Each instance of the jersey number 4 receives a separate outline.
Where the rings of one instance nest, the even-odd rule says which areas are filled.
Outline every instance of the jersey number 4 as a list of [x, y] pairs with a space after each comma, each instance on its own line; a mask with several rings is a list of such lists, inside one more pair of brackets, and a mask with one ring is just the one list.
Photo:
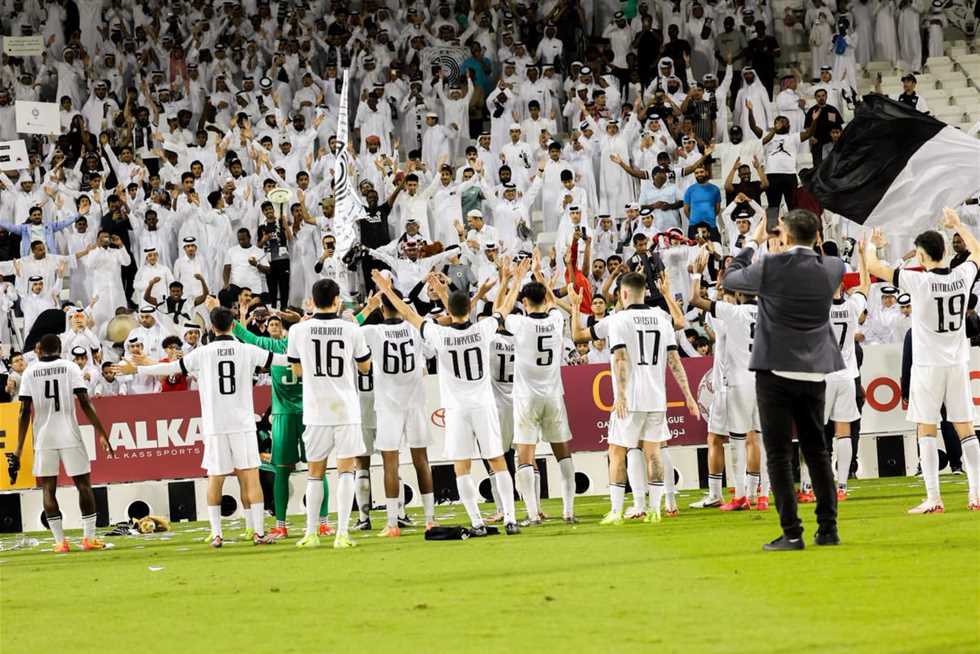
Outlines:
[[59, 381], [56, 379], [50, 379], [45, 381], [44, 390], [44, 397], [47, 399], [53, 400], [54, 404], [54, 411], [61, 411], [61, 405], [59, 387]]

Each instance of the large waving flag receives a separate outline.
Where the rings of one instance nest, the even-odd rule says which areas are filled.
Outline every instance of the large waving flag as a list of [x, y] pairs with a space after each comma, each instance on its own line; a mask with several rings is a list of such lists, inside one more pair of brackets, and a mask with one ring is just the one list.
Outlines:
[[338, 125], [336, 137], [339, 150], [336, 157], [333, 174], [335, 202], [334, 228], [337, 256], [343, 256], [357, 240], [357, 220], [366, 217], [364, 207], [360, 202], [353, 185], [348, 148], [348, 71], [344, 70]]
[[954, 207], [980, 192], [980, 141], [907, 105], [876, 94], [866, 96], [832, 151], [806, 182], [806, 186], [820, 201], [824, 207], [859, 224], [900, 228], [903, 232], [931, 227], [940, 217], [944, 206]]

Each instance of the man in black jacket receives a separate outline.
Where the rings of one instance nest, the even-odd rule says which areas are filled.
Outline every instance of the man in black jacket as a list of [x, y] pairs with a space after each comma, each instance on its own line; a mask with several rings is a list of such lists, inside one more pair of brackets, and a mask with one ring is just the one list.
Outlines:
[[818, 545], [837, 545], [840, 541], [836, 525], [837, 502], [833, 471], [823, 437], [825, 375], [845, 367], [829, 321], [831, 302], [846, 269], [841, 258], [821, 256], [813, 249], [820, 223], [814, 214], [805, 210], [792, 210], [777, 225], [787, 251], [762, 257], [753, 263], [757, 247], [767, 240], [765, 222], [761, 221], [748, 245], [733, 261], [725, 277], [725, 289], [757, 295], [759, 308], [750, 367], [756, 374], [756, 387], [769, 473], [783, 535], [762, 547], [768, 551], [802, 550], [805, 546], [802, 538], [803, 526], [798, 514], [792, 467], [792, 428], [795, 423], [800, 447], [809, 469], [816, 498], [817, 531], [814, 542]]

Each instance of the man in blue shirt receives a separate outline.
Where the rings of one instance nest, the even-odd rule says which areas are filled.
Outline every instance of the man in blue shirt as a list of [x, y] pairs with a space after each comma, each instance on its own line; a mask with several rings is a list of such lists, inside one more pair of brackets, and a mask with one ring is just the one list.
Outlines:
[[720, 212], [721, 198], [721, 192], [718, 187], [710, 183], [708, 170], [704, 166], [700, 166], [694, 171], [696, 183], [687, 189], [684, 196], [684, 207], [689, 219], [688, 237], [693, 238], [697, 231], [697, 225], [705, 224], [709, 227], [712, 240], [720, 240], [716, 220]]

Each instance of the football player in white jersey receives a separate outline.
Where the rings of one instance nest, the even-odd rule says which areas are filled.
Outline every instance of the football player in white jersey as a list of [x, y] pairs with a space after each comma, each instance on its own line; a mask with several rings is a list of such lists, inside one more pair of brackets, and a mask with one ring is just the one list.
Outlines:
[[[706, 323], [714, 333], [715, 338], [713, 366], [711, 372], [711, 384], [713, 392], [708, 414], [707, 436], [708, 454], [707, 460], [708, 474], [708, 493], [700, 500], [689, 505], [693, 509], [720, 507], [724, 503], [723, 490], [723, 477], [725, 466], [724, 442], [729, 436], [727, 417], [726, 358], [726, 328], [724, 323], [710, 314], [706, 314]], [[735, 304], [735, 294], [719, 288], [715, 299]], [[701, 279], [694, 279], [696, 289]], [[739, 470], [735, 469], [735, 475], [739, 475]], [[698, 296], [695, 290], [694, 296]]]
[[421, 336], [416, 328], [401, 318], [386, 296], [378, 294], [370, 297], [366, 311], [368, 315], [380, 307], [384, 319], [382, 323], [362, 326], [366, 342], [372, 354], [372, 371], [374, 382], [374, 406], [376, 413], [376, 435], [374, 446], [381, 454], [383, 463], [387, 518], [387, 524], [379, 537], [400, 537], [399, 491], [401, 486], [399, 475], [399, 449], [404, 445], [408, 445], [417, 477], [427, 531], [435, 525], [433, 483], [427, 453], [431, 440], [428, 432], [425, 410], [425, 389], [423, 375], [426, 359]]
[[[505, 274], [501, 284], [511, 281], [510, 289], [498, 288], [498, 295], [504, 295], [499, 306], [507, 331], [513, 334], [515, 346], [513, 401], [514, 440], [517, 445], [517, 464], [516, 485], [525, 502], [528, 518], [520, 524], [526, 526], [542, 524], [533, 462], [537, 441], [549, 443], [560, 469], [562, 480], [563, 519], [568, 524], [576, 523], [574, 512], [575, 472], [568, 443], [571, 438], [565, 407], [561, 370], [564, 347], [565, 318], [555, 305], [555, 299], [548, 284], [537, 279], [521, 286], [521, 279], [508, 280]], [[519, 291], [526, 315], [511, 314]], [[540, 278], [540, 269], [536, 266], [536, 276]]]
[[22, 373], [19, 395], [20, 406], [17, 443], [14, 452], [6, 454], [11, 485], [16, 481], [28, 429], [33, 415], [33, 446], [34, 454], [33, 473], [42, 489], [44, 512], [55, 542], [55, 553], [69, 552], [70, 546], [64, 534], [60, 509], [56, 496], [59, 468], [63, 466], [66, 474], [71, 477], [77, 490], [83, 525], [82, 550], [105, 549], [104, 543], [95, 537], [97, 510], [90, 478], [90, 460], [82, 438], [75, 411], [75, 398], [95, 430], [96, 437], [111, 457], [113, 452], [106, 433], [89, 399], [86, 383], [78, 366], [73, 362], [61, 359], [62, 342], [55, 334], [41, 336], [37, 348], [39, 358]]
[[860, 284], [846, 296], [842, 283], [835, 294], [830, 313], [830, 322], [840, 348], [846, 368], [829, 374], [825, 379], [826, 385], [824, 411], [824, 423], [834, 421], [834, 442], [833, 453], [836, 457], [837, 497], [839, 502], [847, 500], [847, 483], [853, 451], [853, 443], [851, 437], [851, 423], [861, 418], [857, 402], [856, 380], [860, 375], [857, 362], [854, 337], [859, 328], [859, 319], [867, 309], [867, 297], [870, 287], [870, 276], [868, 272], [863, 248], [858, 248], [859, 260]]
[[309, 467], [309, 475], [306, 492], [307, 514], [306, 535], [297, 543], [297, 547], [319, 547], [319, 511], [323, 490], [322, 480], [329, 455], [335, 451], [338, 475], [337, 506], [338, 519], [334, 548], [338, 549], [354, 547], [356, 543], [349, 537], [349, 522], [354, 495], [356, 457], [363, 455], [366, 450], [361, 431], [362, 420], [357, 388], [357, 372], [367, 373], [371, 366], [371, 353], [357, 324], [340, 317], [341, 297], [339, 285], [331, 279], [322, 279], [313, 284], [312, 298], [316, 311], [312, 318], [296, 324], [290, 329], [287, 353], [294, 375], [303, 377], [303, 417], [305, 428], [303, 436]]
[[[514, 425], [513, 414], [513, 395], [515, 352], [514, 336], [501, 323], [491, 341], [491, 381], [499, 418], [502, 443], [506, 458], [513, 458]], [[494, 476], [488, 465], [488, 472], [497, 513], [485, 519], [489, 524], [503, 521], [503, 506]]]
[[196, 373], [201, 407], [201, 427], [204, 437], [204, 450], [202, 465], [208, 473], [207, 503], [211, 528], [210, 547], [222, 547], [221, 502], [224, 478], [235, 472], [242, 487], [243, 500], [247, 501], [252, 514], [253, 544], [258, 545], [272, 544], [276, 541], [264, 531], [264, 499], [258, 472], [261, 461], [258, 448], [253, 397], [253, 374], [256, 368], [268, 368], [271, 364], [286, 365], [286, 357], [236, 340], [232, 335], [236, 317], [231, 310], [218, 306], [217, 300], [211, 296], [206, 302], [215, 336], [211, 342], [192, 351], [176, 361], [147, 365], [150, 360], [135, 356], [132, 362], [120, 362], [120, 372], [160, 376]]
[[[446, 440], [446, 458], [453, 461], [460, 498], [471, 521], [471, 536], [484, 536], [487, 532], [478, 504], [478, 490], [470, 473], [472, 458], [484, 458], [493, 470], [504, 511], [505, 532], [509, 535], [519, 534], [513, 499], [514, 486], [506, 464], [490, 374], [490, 343], [498, 328], [499, 314], [470, 323], [469, 317], [471, 312], [470, 299], [465, 292], [455, 291], [449, 295], [447, 305], [452, 324], [444, 326], [423, 319], [394, 293], [390, 281], [375, 270], [372, 277], [378, 289], [385, 294], [404, 319], [416, 327], [425, 341], [437, 352], [440, 393], [445, 410]], [[531, 265], [527, 259], [517, 273], [523, 277]], [[498, 309], [501, 296], [498, 292], [494, 307]]]
[[[723, 324], [725, 335], [725, 375], [723, 381], [725, 388], [725, 421], [731, 437], [735, 472], [734, 476], [735, 494], [731, 500], [718, 508], [724, 511], [750, 510], [755, 503], [760, 477], [760, 434], [761, 426], [755, 389], [755, 375], [749, 367], [758, 309], [754, 297], [741, 293], [735, 293], [736, 304], [708, 300], [696, 294], [692, 296], [691, 303], [709, 314]], [[693, 264], [693, 281], [700, 284], [700, 276], [706, 268], [710, 252], [704, 249]], [[767, 497], [760, 510], [768, 510]]]
[[666, 418], [666, 369], [668, 365], [684, 396], [688, 411], [700, 420], [699, 408], [690, 390], [686, 375], [677, 352], [673, 320], [664, 311], [644, 304], [646, 280], [642, 273], [631, 272], [621, 278], [619, 294], [623, 309], [588, 328], [581, 327], [578, 314], [581, 298], [570, 286], [569, 299], [572, 310], [573, 339], [576, 343], [607, 338], [613, 358], [611, 365], [614, 387], [614, 406], [609, 425], [609, 469], [611, 509], [599, 524], [623, 524], [623, 510], [626, 475], [625, 462], [627, 450], [641, 443], [648, 460], [648, 478], [652, 499], [647, 521], [660, 521], [660, 508], [663, 491], [663, 469], [660, 453], [661, 442], [669, 438], [669, 430], [663, 429]]
[[355, 468], [355, 496], [358, 508], [358, 517], [352, 529], [356, 531], [371, 531], [370, 511], [372, 506], [370, 477], [371, 457], [375, 449], [376, 431], [376, 420], [373, 366], [367, 373], [358, 372], [357, 383], [359, 404], [361, 409], [361, 431], [365, 449], [365, 455], [357, 457]]
[[887, 245], [880, 228], [874, 230], [866, 252], [867, 266], [871, 274], [890, 281], [912, 296], [912, 345], [913, 359], [907, 420], [917, 424], [920, 460], [927, 496], [921, 504], [909, 510], [911, 514], [940, 513], [944, 511], [939, 485], [939, 464], [936, 434], [941, 408], [945, 405], [947, 416], [961, 439], [964, 467], [967, 471], [969, 491], [968, 509], [980, 512], [980, 447], [974, 433], [972, 397], [969, 375], [969, 343], [964, 332], [968, 299], [980, 268], [980, 242], [954, 210], [945, 207], [943, 225], [960, 235], [971, 254], [970, 258], [952, 270], [941, 265], [946, 254], [943, 236], [937, 231], [925, 231], [914, 240], [917, 257], [925, 271], [893, 269], [879, 261], [876, 249]]

